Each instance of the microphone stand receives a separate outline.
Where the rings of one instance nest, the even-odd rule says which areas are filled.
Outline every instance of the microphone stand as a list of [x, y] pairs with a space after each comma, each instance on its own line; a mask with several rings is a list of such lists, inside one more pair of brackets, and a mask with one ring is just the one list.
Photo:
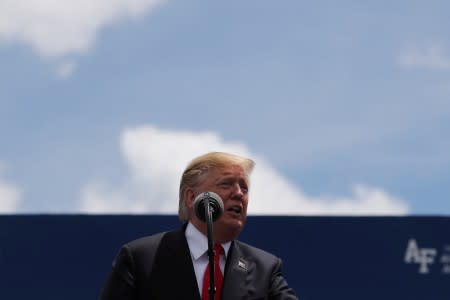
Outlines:
[[210, 275], [209, 273], [210, 278], [209, 295], [209, 300], [214, 300], [215, 292], [216, 294], [215, 279], [215, 269], [214, 258], [215, 254], [213, 244], [213, 227], [212, 214], [213, 212], [209, 204], [209, 201], [204, 201], [205, 211], [205, 218], [207, 226], [208, 249], [208, 253], [210, 270]]

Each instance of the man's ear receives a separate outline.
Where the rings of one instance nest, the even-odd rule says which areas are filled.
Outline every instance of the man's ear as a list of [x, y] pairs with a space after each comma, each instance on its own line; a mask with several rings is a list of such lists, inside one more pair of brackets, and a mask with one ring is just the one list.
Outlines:
[[184, 196], [183, 194], [186, 204], [186, 206], [191, 210], [194, 204], [195, 197], [195, 193], [194, 193], [193, 189], [189, 188], [186, 188], [184, 191]]

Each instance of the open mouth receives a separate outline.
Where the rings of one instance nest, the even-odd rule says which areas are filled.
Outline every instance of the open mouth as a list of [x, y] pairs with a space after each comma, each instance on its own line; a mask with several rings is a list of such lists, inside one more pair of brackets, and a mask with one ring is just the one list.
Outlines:
[[232, 206], [227, 209], [227, 211], [233, 212], [239, 214], [242, 212], [242, 208], [240, 206], [236, 205], [234, 206]]

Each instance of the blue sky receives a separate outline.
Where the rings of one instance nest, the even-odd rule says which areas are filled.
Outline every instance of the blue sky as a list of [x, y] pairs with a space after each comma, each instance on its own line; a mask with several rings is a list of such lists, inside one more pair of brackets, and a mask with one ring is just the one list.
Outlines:
[[394, 214], [419, 214], [450, 215], [450, 38], [449, 4], [444, 1], [323, 1], [176, 1], [172, 0], [58, 1], [0, 1], [0, 213], [102, 213], [107, 212], [176, 213], [178, 178], [190, 158], [209, 150], [230, 151], [253, 157], [257, 163], [252, 190], [250, 212], [266, 214]]

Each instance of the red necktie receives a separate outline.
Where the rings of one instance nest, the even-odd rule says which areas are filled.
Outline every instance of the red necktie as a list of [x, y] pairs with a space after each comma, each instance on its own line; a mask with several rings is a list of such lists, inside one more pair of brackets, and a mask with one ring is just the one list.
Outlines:
[[[223, 276], [222, 271], [221, 271], [219, 262], [220, 260], [220, 256], [223, 251], [223, 249], [221, 245], [217, 244], [215, 244], [214, 248], [215, 254], [214, 259], [215, 277], [214, 279], [216, 288], [215, 299], [213, 300], [220, 300], [221, 298], [222, 287], [223, 281]], [[209, 300], [209, 296], [210, 274], [210, 265], [208, 264], [204, 274], [202, 294], [202, 300]]]

